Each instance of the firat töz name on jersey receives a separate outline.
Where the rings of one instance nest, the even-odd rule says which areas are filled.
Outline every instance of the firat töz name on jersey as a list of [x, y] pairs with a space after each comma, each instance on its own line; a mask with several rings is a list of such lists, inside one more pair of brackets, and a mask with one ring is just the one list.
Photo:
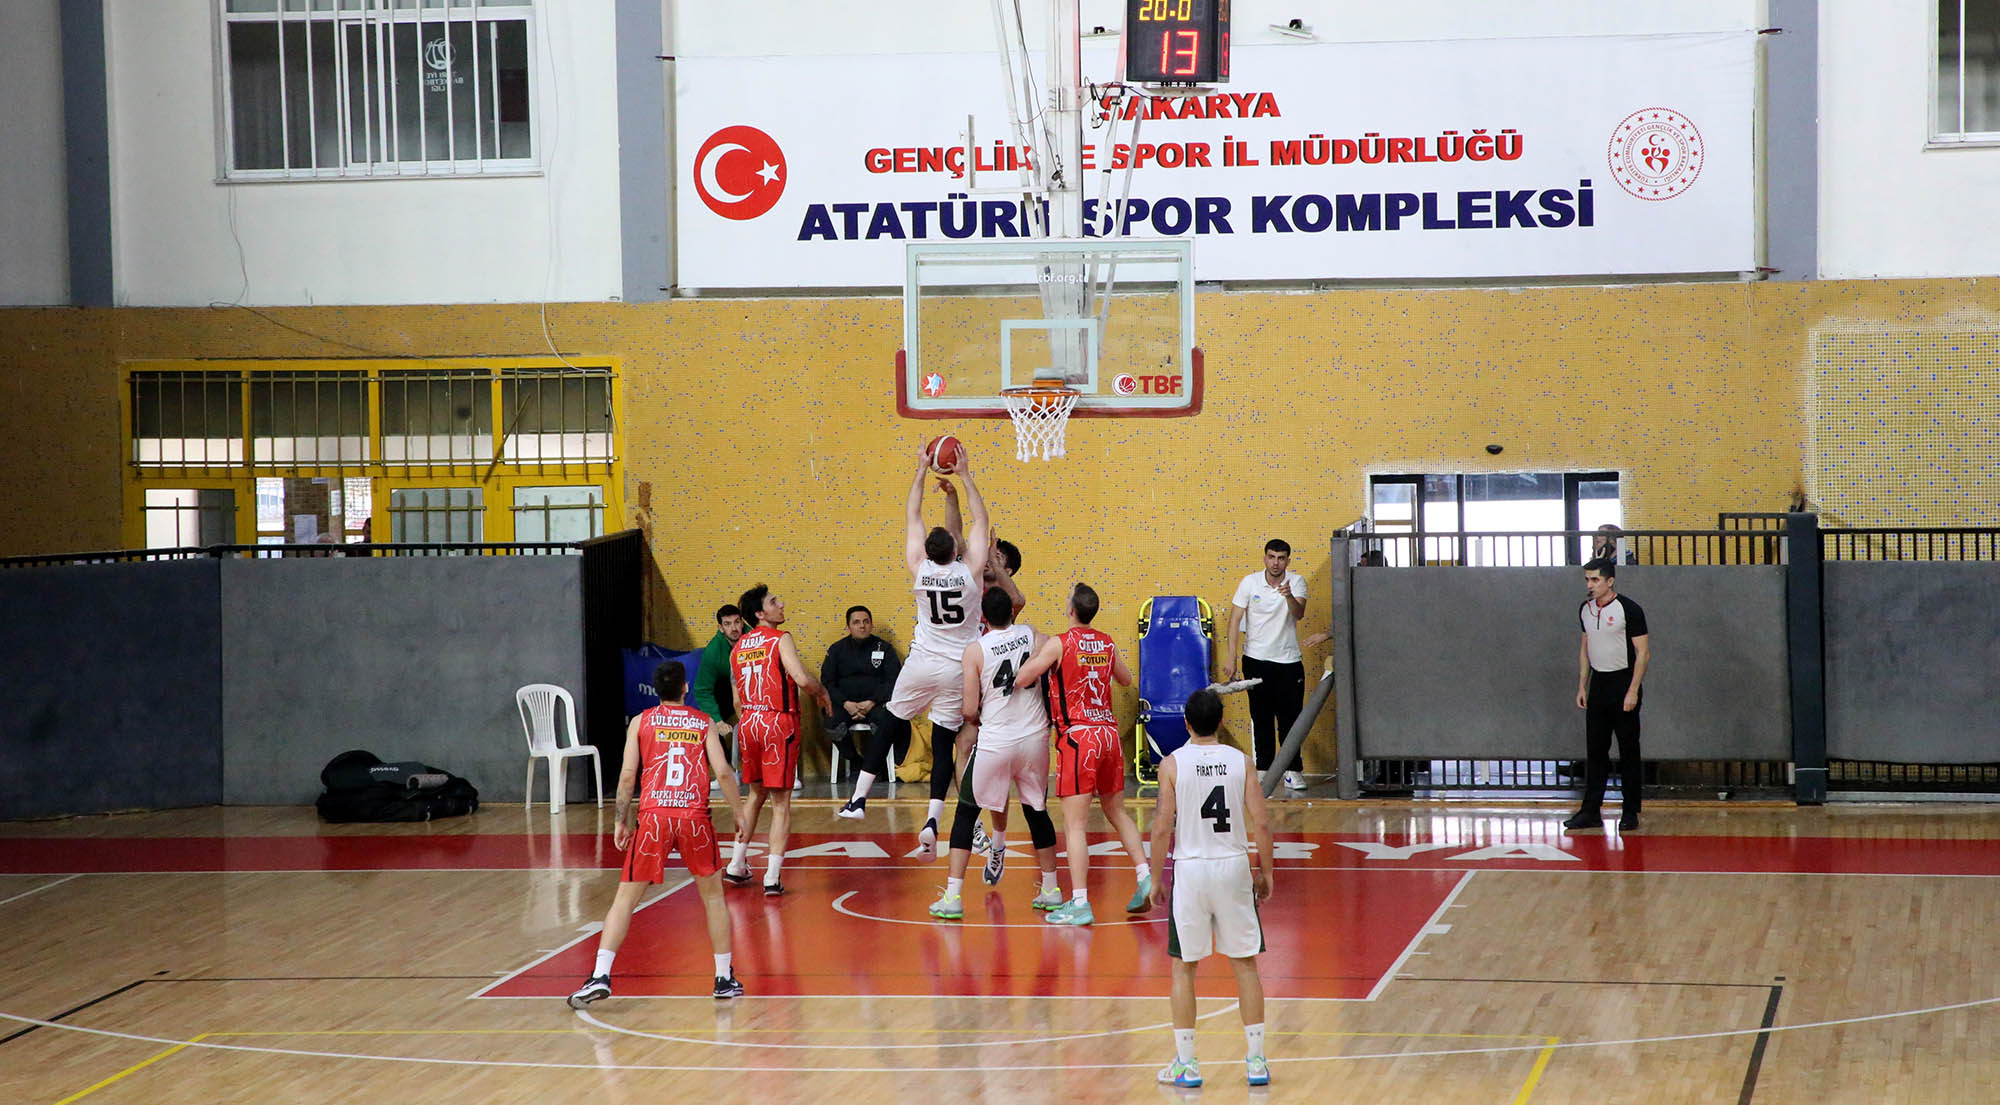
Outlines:
[[1201, 763], [1195, 765], [1197, 777], [1228, 776], [1230, 772], [1226, 763]]

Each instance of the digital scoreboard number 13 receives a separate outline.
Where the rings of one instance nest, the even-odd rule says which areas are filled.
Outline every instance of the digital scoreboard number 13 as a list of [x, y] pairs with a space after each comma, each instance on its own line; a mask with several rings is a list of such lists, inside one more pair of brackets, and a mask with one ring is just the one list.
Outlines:
[[1205, 84], [1229, 81], [1229, 0], [1126, 0], [1126, 81], [1136, 84]]

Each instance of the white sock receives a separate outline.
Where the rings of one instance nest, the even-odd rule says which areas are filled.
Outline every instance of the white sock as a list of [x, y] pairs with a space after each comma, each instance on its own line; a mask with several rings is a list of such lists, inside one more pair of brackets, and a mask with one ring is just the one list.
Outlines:
[[1073, 901], [1080, 904], [1088, 905], [1088, 893], [1086, 889], [1080, 887], [1075, 890], [1073, 897]]
[[876, 776], [870, 772], [862, 771], [857, 773], [856, 785], [851, 800], [858, 803], [865, 800], [875, 780]]
[[989, 834], [990, 845], [989, 854], [1004, 851], [1005, 847], [1004, 833], [995, 832]]
[[747, 840], [734, 840], [732, 846], [732, 853], [728, 868], [733, 871], [745, 869], [747, 865], [745, 860], [747, 845]]
[[715, 977], [724, 979], [732, 977], [732, 953], [722, 953], [714, 955]]
[[1042, 875], [1041, 889], [1045, 893], [1059, 890], [1059, 880], [1057, 871], [1044, 871]]
[[612, 950], [600, 949], [597, 953], [592, 977], [609, 977], [614, 960], [617, 953]]
[[936, 822], [941, 818], [945, 802], [941, 799], [931, 799], [928, 804], [927, 821]]
[[1247, 1051], [1247, 1057], [1261, 1057], [1264, 1053], [1264, 1025], [1261, 1023], [1253, 1025], [1245, 1025], [1245, 1031]]
[[1191, 1063], [1195, 1061], [1194, 1046], [1195, 1030], [1175, 1028], [1173, 1033], [1177, 1057], [1184, 1063]]
[[780, 871], [783, 860], [782, 856], [773, 855], [768, 858], [767, 865], [767, 871], [765, 879], [766, 885], [780, 882]]
[[946, 892], [947, 898], [957, 898], [961, 896], [962, 885], [964, 880], [961, 878], [948, 878]]
[[1142, 881], [1146, 880], [1150, 878], [1150, 868], [1149, 863], [1142, 858], [1135, 865], [1135, 870], [1137, 878]]

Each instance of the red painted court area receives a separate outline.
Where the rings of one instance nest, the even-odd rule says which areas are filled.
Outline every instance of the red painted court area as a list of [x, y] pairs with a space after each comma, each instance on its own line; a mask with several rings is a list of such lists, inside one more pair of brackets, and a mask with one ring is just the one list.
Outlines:
[[[1016, 857], [997, 888], [984, 887], [975, 873], [964, 890], [964, 919], [937, 922], [926, 911], [941, 889], [943, 867], [822, 864], [784, 870], [787, 895], [772, 900], [755, 887], [728, 890], [737, 973], [761, 995], [849, 994], [963, 996], [1166, 996], [1168, 981], [1165, 909], [1129, 916], [1122, 911], [1136, 884], [1128, 863], [1092, 870], [1091, 895], [1098, 923], [1085, 929], [1051, 926], [1028, 903], [1039, 887], [1032, 859]], [[1381, 981], [1458, 884], [1464, 872], [1328, 869], [1280, 866], [1279, 896], [1262, 910], [1267, 952], [1260, 962], [1267, 994], [1287, 998], [1364, 998]], [[637, 912], [615, 968], [619, 996], [706, 994], [713, 974], [699, 895], [682, 889]], [[565, 996], [590, 974], [597, 941], [592, 935], [484, 992], [489, 997]], [[1204, 995], [1233, 996], [1235, 987], [1225, 963], [1204, 964], [1199, 986]]]

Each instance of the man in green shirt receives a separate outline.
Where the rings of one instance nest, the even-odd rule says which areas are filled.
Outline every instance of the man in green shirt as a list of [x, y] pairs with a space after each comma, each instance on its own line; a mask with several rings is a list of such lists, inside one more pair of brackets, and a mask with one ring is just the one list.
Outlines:
[[736, 713], [730, 671], [730, 657], [733, 646], [744, 630], [744, 623], [737, 605], [726, 604], [717, 611], [716, 618], [719, 629], [704, 648], [697, 664], [697, 672], [691, 697], [696, 708], [709, 715], [716, 724], [718, 735], [726, 739], [731, 736]]

